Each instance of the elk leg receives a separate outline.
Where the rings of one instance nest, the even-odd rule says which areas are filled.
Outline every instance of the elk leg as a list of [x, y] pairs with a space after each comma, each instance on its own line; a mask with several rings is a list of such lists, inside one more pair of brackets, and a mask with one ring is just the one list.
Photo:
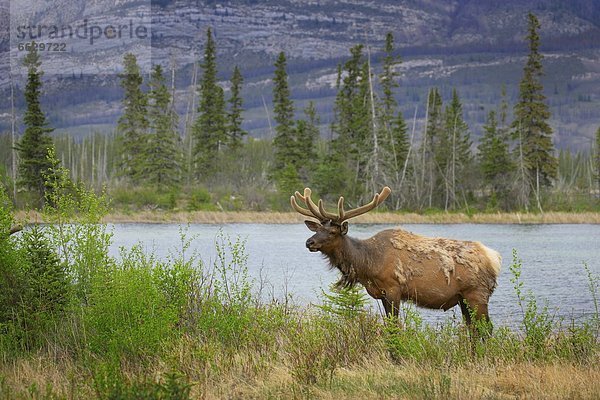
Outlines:
[[399, 305], [394, 302], [388, 298], [383, 297], [381, 300], [382, 303], [387, 317], [393, 316], [394, 317], [398, 317], [399, 315]]
[[469, 297], [465, 297], [460, 303], [461, 307], [461, 311], [469, 328], [473, 337], [480, 337], [484, 338], [490, 335], [492, 330], [492, 326], [489, 318], [488, 309], [488, 304], [478, 300], [473, 300], [469, 301]]

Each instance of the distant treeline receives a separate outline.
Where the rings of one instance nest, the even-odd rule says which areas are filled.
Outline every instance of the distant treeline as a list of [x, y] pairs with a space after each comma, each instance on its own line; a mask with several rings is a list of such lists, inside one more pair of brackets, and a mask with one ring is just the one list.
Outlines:
[[[142, 208], [286, 209], [288, 196], [307, 185], [330, 203], [343, 194], [351, 204], [364, 201], [387, 184], [394, 191], [386, 206], [393, 209], [424, 211], [429, 209], [473, 211], [482, 210], [577, 210], [598, 208], [600, 187], [600, 129], [589, 151], [575, 154], [567, 152], [556, 153], [548, 120], [550, 116], [540, 79], [543, 73], [537, 17], [529, 13], [528, 43], [529, 55], [523, 69], [518, 101], [511, 106], [502, 87], [496, 109], [488, 112], [481, 141], [474, 145], [458, 91], [452, 90], [450, 99], [443, 99], [439, 88], [430, 89], [425, 104], [425, 125], [416, 130], [417, 111], [405, 117], [399, 99], [398, 65], [401, 61], [391, 33], [387, 35], [384, 48], [374, 50], [362, 44], [350, 48], [350, 57], [338, 65], [332, 123], [324, 133], [314, 102], [299, 111], [291, 99], [286, 54], [280, 53], [274, 66], [272, 109], [262, 100], [274, 140], [253, 140], [242, 127], [244, 106], [241, 94], [244, 79], [240, 68], [235, 66], [226, 89], [217, 82], [216, 44], [209, 28], [203, 57], [192, 73], [192, 81], [197, 90], [182, 116], [175, 111], [173, 97], [175, 86], [172, 75], [156, 64], [146, 81], [133, 54], [125, 54], [120, 82], [123, 91], [122, 114], [112, 135], [93, 134], [79, 141], [68, 135], [50, 138], [51, 129], [40, 106], [41, 68], [34, 48], [25, 59], [29, 72], [25, 95], [24, 136], [19, 140], [2, 135], [1, 158], [8, 161], [0, 173], [16, 204], [25, 208], [43, 204], [46, 185], [59, 165], [69, 169], [71, 179], [99, 190], [106, 187], [118, 206]], [[382, 68], [372, 68], [374, 53]], [[45, 158], [52, 147], [55, 157]]]

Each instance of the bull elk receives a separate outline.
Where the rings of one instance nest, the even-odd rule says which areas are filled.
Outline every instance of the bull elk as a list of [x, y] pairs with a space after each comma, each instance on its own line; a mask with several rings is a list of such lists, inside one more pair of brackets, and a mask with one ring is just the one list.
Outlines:
[[[326, 211], [322, 199], [316, 205], [311, 198], [311, 190], [305, 187], [303, 195], [297, 192], [290, 199], [292, 207], [303, 216], [317, 219], [319, 223], [307, 219], [304, 224], [315, 234], [306, 241], [306, 247], [312, 252], [320, 251], [329, 261], [331, 268], [337, 268], [342, 274], [336, 285], [350, 287], [358, 283], [362, 284], [370, 296], [381, 301], [386, 313], [398, 317], [400, 301], [410, 300], [422, 307], [447, 310], [459, 304], [467, 325], [471, 326], [471, 315], [489, 322], [488, 301], [495, 288], [501, 265], [500, 254], [478, 242], [425, 237], [400, 229], [383, 230], [365, 241], [348, 237], [348, 220], [368, 212], [383, 202], [392, 191], [386, 185], [381, 192], [375, 195], [370, 203], [348, 211], [344, 210], [344, 197], [339, 197], [337, 214]], [[299, 207], [296, 198], [305, 204], [307, 208]]]

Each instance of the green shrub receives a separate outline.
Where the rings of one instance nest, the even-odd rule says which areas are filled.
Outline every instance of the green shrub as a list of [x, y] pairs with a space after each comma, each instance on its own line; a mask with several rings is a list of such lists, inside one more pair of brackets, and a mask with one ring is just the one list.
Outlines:
[[161, 286], [156, 280], [155, 268], [161, 268], [146, 258], [139, 247], [135, 247], [128, 253], [122, 254], [123, 260], [120, 264], [94, 275], [88, 305], [84, 310], [84, 322], [88, 336], [90, 350], [96, 354], [114, 356], [118, 359], [124, 355], [135, 358], [145, 355], [160, 354], [162, 346], [175, 332], [179, 310], [174, 305], [169, 303], [167, 295], [161, 290]]
[[217, 210], [217, 207], [212, 204], [212, 197], [209, 191], [202, 187], [198, 187], [190, 190], [188, 203], [187, 208], [190, 211], [199, 211], [203, 210], [208, 211], [212, 211]]

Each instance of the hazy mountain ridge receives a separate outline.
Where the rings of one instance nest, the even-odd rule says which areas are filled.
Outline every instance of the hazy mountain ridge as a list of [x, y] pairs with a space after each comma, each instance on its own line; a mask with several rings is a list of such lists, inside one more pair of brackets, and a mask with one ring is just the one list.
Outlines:
[[[486, 111], [497, 99], [502, 84], [507, 84], [510, 97], [514, 98], [524, 59], [525, 14], [530, 10], [537, 14], [542, 25], [541, 33], [547, 74], [545, 82], [558, 133], [557, 144], [581, 147], [585, 138], [600, 121], [599, 103], [600, 81], [600, 3], [593, 0], [490, 1], [344, 1], [322, 0], [282, 1], [153, 1], [151, 14], [148, 2], [138, 1], [98, 0], [60, 2], [60, 7], [48, 7], [45, 1], [29, 2], [33, 8], [38, 7], [37, 23], [62, 23], [71, 19], [87, 18], [102, 26], [124, 22], [128, 18], [149, 15], [152, 20], [151, 53], [141, 53], [140, 62], [146, 68], [157, 62], [167, 66], [174, 62], [177, 66], [178, 108], [182, 113], [189, 108], [191, 65], [201, 57], [206, 27], [211, 26], [215, 32], [222, 78], [226, 79], [234, 64], [239, 64], [247, 79], [246, 96], [246, 126], [257, 135], [268, 134], [262, 98], [270, 99], [270, 75], [275, 55], [282, 50], [288, 54], [292, 95], [298, 99], [316, 98], [324, 123], [331, 117], [332, 77], [335, 73], [335, 65], [347, 56], [349, 48], [360, 41], [372, 47], [375, 61], [386, 32], [394, 32], [399, 53], [405, 61], [398, 69], [402, 74], [402, 87], [397, 93], [403, 109], [411, 115], [415, 106], [424, 107], [423, 96], [430, 85], [457, 86], [464, 100], [469, 123], [475, 129], [482, 121]], [[78, 53], [44, 60], [48, 93], [74, 93], [73, 100], [60, 99], [60, 106], [50, 104], [48, 112], [54, 125], [63, 128], [89, 124], [111, 124], [118, 118], [120, 93], [115, 73], [120, 71], [123, 53], [144, 47], [131, 48], [106, 41], [90, 47], [80, 43]], [[7, 90], [9, 61], [4, 52], [0, 65], [0, 88]], [[0, 7], [3, 27], [0, 31], [2, 48], [9, 42], [4, 22], [8, 7], [5, 0]], [[4, 96], [0, 104], [0, 114], [5, 113], [9, 105]], [[0, 118], [0, 129], [6, 130], [8, 120]], [[96, 92], [89, 96], [77, 96], [82, 90]]]

